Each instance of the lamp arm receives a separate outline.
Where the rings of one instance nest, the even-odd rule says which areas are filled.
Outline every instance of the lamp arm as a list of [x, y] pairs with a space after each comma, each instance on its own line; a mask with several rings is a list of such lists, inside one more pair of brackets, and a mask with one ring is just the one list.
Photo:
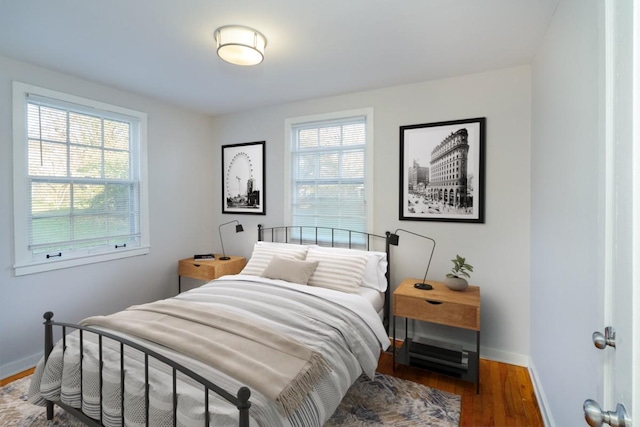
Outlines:
[[228, 222], [227, 222], [220, 225], [219, 228], [219, 235], [222, 248], [223, 255], [223, 259], [226, 258], [222, 236], [221, 232], [221, 228], [224, 226], [235, 222], [239, 224], [239, 221], [237, 220], [233, 220]]
[[397, 234], [398, 231], [402, 231], [406, 233], [414, 235], [431, 241], [433, 244], [426, 271], [423, 279], [423, 283], [427, 282], [426, 281], [426, 276], [427, 276], [435, 249], [436, 245], [436, 241], [433, 239], [427, 236], [421, 235], [411, 231], [403, 229], [397, 229], [394, 234]]
[[219, 227], [219, 232], [220, 240], [222, 248], [223, 257], [227, 256], [225, 254], [225, 252], [223, 242], [222, 236], [221, 234], [221, 230]]
[[428, 239], [433, 241], [433, 245], [429, 259], [426, 271], [423, 279], [423, 283], [425, 283], [427, 274], [430, 266], [435, 249], [435, 241], [432, 239]]

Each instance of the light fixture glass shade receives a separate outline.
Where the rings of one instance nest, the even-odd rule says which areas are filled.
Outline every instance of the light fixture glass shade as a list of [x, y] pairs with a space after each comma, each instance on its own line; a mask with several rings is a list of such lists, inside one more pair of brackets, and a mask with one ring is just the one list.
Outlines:
[[214, 34], [217, 46], [217, 52], [220, 58], [232, 64], [245, 66], [256, 65], [262, 62], [264, 58], [264, 53], [267, 42], [265, 36], [256, 30], [248, 27], [236, 25], [231, 25], [218, 28]]

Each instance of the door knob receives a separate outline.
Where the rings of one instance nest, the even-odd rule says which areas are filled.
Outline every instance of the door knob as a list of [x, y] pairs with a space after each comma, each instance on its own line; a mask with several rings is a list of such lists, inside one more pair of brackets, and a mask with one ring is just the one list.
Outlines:
[[585, 415], [585, 419], [590, 427], [600, 427], [604, 424], [607, 424], [613, 427], [630, 427], [631, 425], [630, 421], [627, 416], [624, 406], [622, 404], [618, 404], [615, 412], [609, 411], [603, 411], [598, 403], [590, 399], [589, 399], [584, 402], [583, 408]]
[[615, 340], [615, 330], [610, 326], [605, 328], [604, 336], [601, 332], [594, 332], [592, 335], [593, 342], [595, 346], [599, 349], [603, 349], [607, 346], [616, 347]]

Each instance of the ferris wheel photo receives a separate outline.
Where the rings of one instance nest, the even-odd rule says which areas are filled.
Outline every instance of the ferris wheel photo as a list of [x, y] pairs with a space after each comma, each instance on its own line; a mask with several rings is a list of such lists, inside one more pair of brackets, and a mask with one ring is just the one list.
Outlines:
[[265, 141], [227, 145], [222, 146], [222, 213], [233, 213], [265, 215], [265, 169], [264, 165], [265, 151]]

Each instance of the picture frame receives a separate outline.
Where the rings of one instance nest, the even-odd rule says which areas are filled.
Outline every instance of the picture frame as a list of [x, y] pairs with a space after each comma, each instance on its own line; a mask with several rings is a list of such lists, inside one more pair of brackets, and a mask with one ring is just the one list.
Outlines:
[[265, 141], [252, 142], [226, 145], [222, 145], [222, 214], [243, 214], [266, 215], [266, 196], [265, 192], [266, 186], [265, 159]]
[[484, 223], [485, 151], [485, 131], [486, 117], [403, 126], [400, 127], [400, 155], [399, 162], [400, 180], [399, 203], [399, 220], [406, 220]]

